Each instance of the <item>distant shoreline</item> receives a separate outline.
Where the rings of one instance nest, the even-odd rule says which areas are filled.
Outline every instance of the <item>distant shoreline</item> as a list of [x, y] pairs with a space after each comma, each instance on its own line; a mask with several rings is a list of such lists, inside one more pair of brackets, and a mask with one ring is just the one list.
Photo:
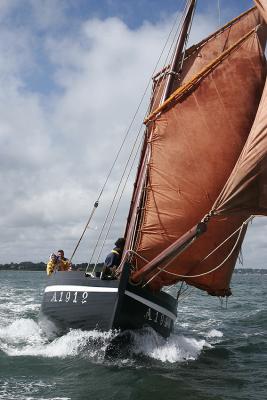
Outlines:
[[[46, 263], [42, 262], [37, 263], [29, 262], [23, 262], [19, 263], [0, 264], [0, 272], [1, 270], [20, 271], [46, 271]], [[72, 265], [74, 270], [80, 270], [85, 271], [88, 265], [88, 263], [82, 263], [78, 264], [74, 264]], [[101, 264], [97, 264], [96, 269], [96, 271], [102, 270], [103, 264], [102, 262]], [[89, 270], [93, 268], [94, 264], [90, 265], [88, 269], [90, 269]]]
[[[19, 263], [0, 264], [0, 271], [2, 270], [15, 271], [45, 271], [46, 269], [46, 263], [42, 262], [37, 263], [29, 262], [22, 262], [20, 263]], [[246, 274], [267, 274], [267, 268], [236, 268], [233, 273]], [[73, 264], [73, 269], [75, 270], [79, 270], [84, 271], [87, 267], [88, 263], [82, 263], [78, 264]], [[103, 263], [97, 265], [96, 270], [97, 271], [98, 271], [102, 270], [103, 264]], [[87, 269], [91, 270], [94, 266], [93, 264]]]

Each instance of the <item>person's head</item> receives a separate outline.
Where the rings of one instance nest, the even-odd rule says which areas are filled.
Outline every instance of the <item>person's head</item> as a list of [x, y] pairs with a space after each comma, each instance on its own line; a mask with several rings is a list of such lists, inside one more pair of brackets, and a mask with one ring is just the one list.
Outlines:
[[57, 255], [58, 257], [63, 258], [64, 258], [64, 251], [62, 250], [58, 250]]
[[125, 243], [125, 239], [123, 238], [118, 238], [116, 242], [115, 241], [115, 246], [120, 249], [123, 250], [124, 248]]
[[54, 262], [58, 261], [57, 260], [57, 255], [53, 253], [50, 255], [50, 260]]

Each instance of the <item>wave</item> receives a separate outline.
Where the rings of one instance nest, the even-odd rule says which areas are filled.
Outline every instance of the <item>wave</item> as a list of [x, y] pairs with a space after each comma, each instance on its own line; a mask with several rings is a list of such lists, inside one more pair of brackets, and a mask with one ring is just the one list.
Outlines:
[[[31, 319], [18, 319], [9, 325], [0, 329], [0, 349], [8, 356], [23, 356], [46, 357], [52, 358], [55, 357], [63, 358], [70, 357], [84, 357], [96, 362], [104, 362], [106, 351], [113, 342], [114, 338], [119, 334], [115, 331], [101, 332], [96, 330], [90, 331], [72, 330], [63, 336], [58, 337], [51, 341], [44, 333], [37, 322]], [[194, 338], [186, 337], [181, 335], [173, 334], [167, 339], [164, 339], [151, 329], [147, 328], [139, 331], [129, 331], [131, 338], [127, 351], [120, 353], [118, 362], [123, 365], [126, 359], [131, 358], [135, 364], [136, 358], [144, 357], [163, 362], [174, 363], [197, 359], [205, 347], [212, 347], [205, 339], [198, 340]]]
[[206, 336], [209, 338], [219, 338], [223, 337], [223, 332], [220, 331], [215, 329], [212, 329], [212, 330], [208, 332]]
[[208, 342], [202, 339], [200, 340], [183, 336], [182, 335], [172, 334], [168, 339], [164, 339], [151, 329], [147, 329], [142, 331], [132, 332], [133, 340], [132, 352], [136, 355], [143, 355], [162, 362], [174, 363], [188, 361], [197, 359], [203, 349], [211, 346]]

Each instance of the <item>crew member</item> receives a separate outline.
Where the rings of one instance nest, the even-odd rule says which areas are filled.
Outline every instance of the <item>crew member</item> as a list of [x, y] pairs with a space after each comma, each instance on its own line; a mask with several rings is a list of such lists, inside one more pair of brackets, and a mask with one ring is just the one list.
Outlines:
[[72, 268], [71, 262], [66, 258], [64, 256], [64, 251], [62, 250], [58, 250], [57, 254], [51, 254], [49, 261], [47, 264], [47, 275], [49, 276], [55, 271], [70, 271]]
[[125, 243], [125, 239], [124, 238], [120, 238], [113, 244], [115, 244], [115, 248], [108, 254], [105, 260], [102, 272], [101, 279], [115, 279], [115, 273], [121, 262], [122, 255]]

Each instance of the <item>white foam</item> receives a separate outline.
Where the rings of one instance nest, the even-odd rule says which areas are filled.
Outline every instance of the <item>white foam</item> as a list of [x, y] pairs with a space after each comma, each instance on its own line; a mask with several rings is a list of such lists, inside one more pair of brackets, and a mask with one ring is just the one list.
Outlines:
[[111, 339], [116, 334], [113, 332], [100, 332], [96, 330], [92, 331], [73, 330], [63, 336], [57, 338], [52, 341], [48, 341], [47, 337], [44, 336], [38, 324], [34, 321], [30, 319], [20, 319], [7, 326], [0, 329], [0, 348], [7, 354], [11, 356], [25, 356], [58, 357], [63, 358], [80, 354], [84, 348], [87, 348], [88, 357], [94, 357], [98, 355], [103, 358], [106, 347]]
[[223, 332], [220, 331], [215, 329], [213, 329], [207, 333], [207, 337], [210, 338], [218, 338], [223, 337]]
[[[7, 326], [0, 329], [0, 347], [8, 356], [32, 356], [53, 358], [54, 357], [65, 358], [79, 355], [83, 357], [87, 357], [97, 362], [102, 362], [104, 358], [106, 348], [117, 333], [113, 331], [105, 332], [101, 332], [96, 330], [90, 331], [73, 330], [66, 334], [51, 341], [45, 336], [36, 322], [30, 319], [20, 319]], [[148, 357], [163, 362], [174, 363], [197, 359], [205, 347], [212, 347], [204, 340], [173, 334], [166, 340], [164, 339], [151, 329], [147, 329], [139, 332], [130, 332], [133, 339], [130, 349], [130, 358], [139, 355]], [[209, 333], [212, 337], [221, 335], [219, 331], [214, 330]], [[124, 360], [119, 360], [122, 365], [129, 363]]]
[[9, 349], [8, 354], [14, 356], [40, 356], [49, 358], [54, 357], [64, 358], [70, 356], [74, 356], [78, 354], [80, 348], [86, 340], [88, 336], [88, 332], [73, 331], [65, 335], [56, 339], [50, 343], [44, 343], [33, 345], [30, 344], [22, 347], [22, 348]]
[[16, 314], [21, 315], [22, 313], [26, 313], [28, 311], [37, 311], [40, 309], [40, 305], [38, 304], [26, 304], [20, 305], [22, 304], [16, 304], [7, 302], [7, 303], [1, 305], [1, 311], [4, 312]]
[[38, 343], [43, 340], [40, 335], [40, 331], [39, 327], [37, 323], [31, 319], [18, 319], [9, 325], [3, 328], [0, 328], [0, 339], [4, 340], [9, 343], [16, 344], [23, 342], [34, 343]]
[[173, 334], [166, 340], [161, 337], [152, 330], [143, 335], [134, 334], [134, 340], [135, 344], [132, 351], [136, 354], [142, 354], [163, 362], [167, 362], [171, 363], [182, 362], [190, 360], [196, 360], [199, 356], [204, 347], [212, 347], [204, 340], [198, 340], [193, 338], [189, 338]]

